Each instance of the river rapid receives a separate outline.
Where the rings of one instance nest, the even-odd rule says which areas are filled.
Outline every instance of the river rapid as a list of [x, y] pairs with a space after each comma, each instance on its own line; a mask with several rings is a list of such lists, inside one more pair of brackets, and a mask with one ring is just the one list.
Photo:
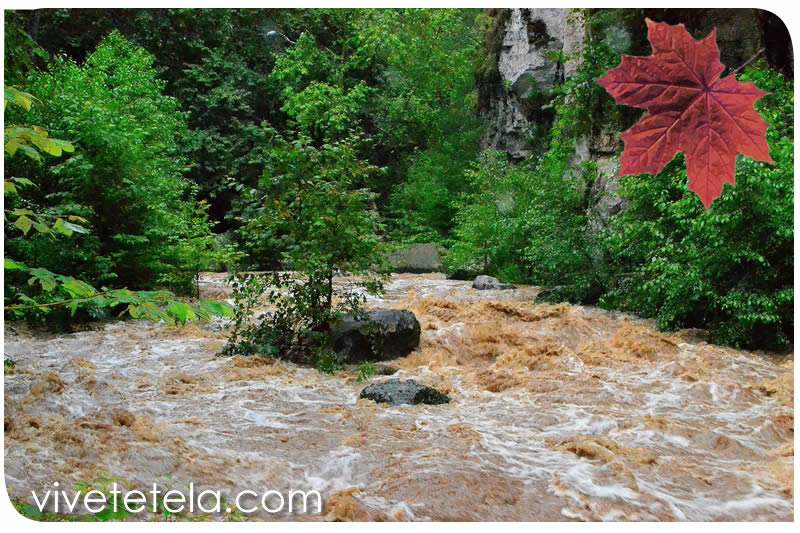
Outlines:
[[[742, 351], [706, 344], [701, 332], [660, 333], [647, 321], [587, 306], [534, 304], [537, 288], [478, 292], [467, 282], [446, 280], [442, 275], [393, 275], [383, 298], [370, 298], [368, 306], [413, 310], [423, 327], [420, 349], [389, 364], [398, 370], [393, 376], [373, 376], [372, 381], [409, 377], [450, 395], [450, 405], [389, 407], [358, 399], [363, 384], [352, 370], [326, 375], [309, 368], [263, 358], [215, 357], [230, 333], [223, 321], [175, 328], [139, 321], [103, 322], [69, 334], [33, 332], [18, 324], [5, 325], [5, 352], [17, 365], [5, 370], [5, 481], [12, 494], [32, 503], [31, 490], [46, 492], [56, 481], [64, 488], [101, 476], [125, 478], [130, 486], [147, 490], [155, 482], [175, 489], [189, 484], [221, 491], [227, 499], [243, 490], [318, 490], [326, 502], [322, 514], [257, 516], [259, 520], [787, 520], [793, 517], [793, 358]], [[203, 297], [226, 298], [229, 294], [222, 274], [207, 274], [202, 281]]]

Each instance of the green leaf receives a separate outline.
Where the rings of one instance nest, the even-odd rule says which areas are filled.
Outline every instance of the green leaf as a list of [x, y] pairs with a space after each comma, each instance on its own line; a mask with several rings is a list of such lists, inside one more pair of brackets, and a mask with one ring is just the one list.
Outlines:
[[41, 161], [41, 156], [38, 151], [31, 147], [27, 145], [20, 145], [19, 148], [27, 155], [31, 158], [37, 161]]
[[61, 156], [63, 152], [61, 147], [51, 141], [50, 142], [46, 142], [42, 148], [43, 150], [51, 155], [56, 156]]
[[12, 87], [4, 87], [4, 106], [9, 101], [24, 108], [28, 112], [32, 106], [33, 97], [30, 95]]
[[17, 185], [26, 186], [35, 186], [34, 181], [33, 183], [30, 179], [24, 178], [13, 177], [9, 180], [14, 181]]
[[51, 142], [55, 144], [59, 147], [65, 152], [74, 152], [74, 147], [70, 142], [62, 140], [56, 139], [51, 139]]
[[121, 290], [116, 290], [110, 293], [111, 297], [116, 300], [117, 303], [126, 303], [131, 304], [136, 303], [140, 300], [137, 294], [127, 289], [119, 289]]
[[14, 223], [14, 227], [15, 226], [22, 231], [26, 235], [30, 230], [32, 226], [32, 222], [28, 217], [23, 215], [18, 218]]
[[22, 145], [18, 142], [12, 139], [13, 140], [8, 140], [5, 144], [5, 150], [8, 154], [13, 156], [16, 152]]
[[93, 296], [97, 291], [89, 284], [71, 277], [67, 278], [61, 277], [62, 284], [63, 288], [69, 292], [71, 296], [80, 298]]
[[[80, 225], [75, 224], [68, 222], [63, 222], [63, 227], [73, 232], [78, 233], [85, 234], [89, 233], [88, 229]], [[70, 219], [75, 218], [81, 218], [79, 217], [69, 217]], [[85, 220], [84, 218], [80, 220]]]
[[53, 230], [59, 233], [63, 234], [67, 236], [71, 236], [73, 232], [65, 227], [65, 223], [61, 218], [58, 218], [53, 226]]
[[177, 302], [171, 302], [168, 307], [168, 313], [176, 317], [182, 324], [186, 322], [188, 306], [185, 304]]
[[117, 509], [115, 513], [113, 503], [110, 502], [106, 508], [99, 512], [94, 514], [95, 517], [101, 521], [105, 522], [112, 521], [121, 521], [126, 519], [130, 514], [122, 502], [118, 502]]
[[39, 267], [29, 270], [32, 277], [28, 280], [28, 284], [31, 285], [35, 282], [38, 281], [44, 291], [49, 292], [56, 288], [57, 284], [55, 278], [55, 274], [44, 268]]
[[28, 267], [24, 263], [18, 262], [8, 258], [4, 258], [4, 270], [13, 271], [27, 271]]
[[206, 300], [201, 300], [197, 302], [200, 307], [215, 316], [230, 318], [234, 316], [233, 308], [225, 303]]

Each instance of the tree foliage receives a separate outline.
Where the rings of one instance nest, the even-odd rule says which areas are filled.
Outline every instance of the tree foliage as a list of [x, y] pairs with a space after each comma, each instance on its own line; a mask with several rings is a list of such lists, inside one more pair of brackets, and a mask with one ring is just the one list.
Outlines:
[[[88, 283], [74, 277], [56, 274], [43, 267], [31, 267], [20, 261], [4, 256], [5, 288], [4, 313], [17, 318], [43, 317], [66, 308], [73, 317], [80, 307], [96, 311], [106, 308], [121, 310], [121, 314], [157, 321], [161, 320], [170, 325], [201, 319], [208, 320], [213, 316], [232, 316], [231, 308], [222, 303], [202, 301], [192, 304], [180, 301], [167, 291], [150, 291], [134, 292], [127, 289], [97, 289]], [[5, 155], [10, 157], [19, 152], [40, 163], [42, 158], [36, 148], [59, 157], [63, 151], [73, 152], [72, 143], [48, 137], [46, 130], [38, 126], [23, 127], [16, 125], [6, 125]], [[53, 240], [59, 235], [69, 237], [75, 233], [86, 234], [88, 229], [73, 222], [86, 222], [84, 218], [73, 215], [55, 218], [55, 222], [50, 225], [47, 216], [25, 209], [4, 209], [4, 221], [8, 224], [13, 219], [13, 226], [27, 236], [31, 229]], [[10, 102], [29, 111], [35, 99], [30, 95], [12, 87], [5, 87], [4, 109]], [[36, 187], [28, 178], [12, 177], [4, 180], [4, 195], [19, 197], [19, 186]]]
[[791, 342], [793, 327], [793, 124], [794, 106], [792, 85], [762, 62], [745, 71], [742, 78], [771, 93], [756, 104], [756, 109], [771, 123], [766, 135], [774, 165], [740, 157], [736, 167], [737, 187], [726, 187], [707, 213], [698, 198], [686, 190], [686, 171], [682, 161], [672, 163], [658, 176], [629, 177], [624, 180], [621, 194], [631, 200], [630, 207], [616, 217], [606, 243], [621, 269], [619, 286], [604, 298], [604, 303], [656, 318], [663, 328], [706, 326], [713, 330], [718, 341], [739, 346], [781, 347]]
[[36, 106], [29, 113], [30, 120], [47, 126], [54, 134], [70, 138], [80, 149], [69, 159], [17, 165], [15, 159], [9, 162], [6, 171], [28, 176], [39, 185], [21, 205], [52, 217], [79, 216], [95, 228], [92, 233], [78, 236], [70, 249], [56, 250], [46, 245], [42, 237], [9, 241], [9, 249], [23, 259], [54, 271], [80, 275], [85, 279], [100, 283], [117, 283], [138, 288], [151, 287], [177, 263], [173, 239], [189, 229], [189, 220], [180, 206], [192, 202], [190, 186], [182, 177], [185, 160], [179, 153], [178, 136], [185, 124], [176, 101], [162, 95], [163, 86], [152, 67], [152, 57], [116, 34], [109, 35], [81, 66], [63, 57], [54, 58], [47, 72], [32, 72], [27, 79], [28, 89], [47, 102], [47, 106]]
[[[331, 325], [345, 314], [359, 314], [364, 295], [353, 287], [337, 291], [333, 282], [334, 274], [345, 273], [361, 277], [359, 283], [367, 292], [375, 293], [381, 289], [381, 265], [383, 258], [382, 228], [374, 204], [375, 195], [363, 186], [378, 169], [357, 158], [356, 138], [315, 147], [309, 138], [301, 134], [293, 141], [274, 134], [270, 164], [261, 184], [263, 207], [259, 217], [248, 222], [247, 231], [281, 243], [284, 273], [234, 275], [235, 299], [238, 303], [235, 328], [224, 353], [260, 354], [290, 359], [331, 369], [336, 362], [328, 347], [328, 332]], [[253, 321], [254, 313], [263, 296], [275, 310]]]

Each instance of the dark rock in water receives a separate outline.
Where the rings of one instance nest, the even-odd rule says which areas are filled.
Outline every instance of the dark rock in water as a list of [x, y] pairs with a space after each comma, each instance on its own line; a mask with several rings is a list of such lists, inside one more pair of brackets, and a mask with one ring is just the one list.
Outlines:
[[467, 281], [474, 280], [476, 276], [481, 275], [481, 270], [461, 269], [457, 269], [447, 274], [447, 279], [452, 280]]
[[356, 364], [363, 361], [384, 361], [406, 356], [419, 346], [421, 327], [413, 312], [406, 310], [375, 310], [367, 312], [367, 320], [356, 320], [352, 318], [345, 318], [332, 326], [331, 331], [332, 350], [342, 357], [343, 362]]
[[560, 286], [557, 286], [549, 288], [540, 291], [536, 296], [535, 303], [556, 303], [566, 301], [568, 301], [568, 293], [570, 292], [568, 287]]
[[433, 405], [449, 403], [449, 397], [433, 388], [419, 384], [413, 380], [393, 380], [387, 382], [371, 384], [362, 390], [360, 398], [396, 406], [406, 404], [429, 404]]
[[479, 290], [507, 290], [516, 288], [513, 284], [500, 283], [497, 279], [489, 276], [482, 275], [475, 278], [472, 285], [473, 288]]
[[389, 256], [389, 261], [392, 267], [393, 271], [400, 273], [428, 273], [441, 271], [442, 265], [442, 261], [438, 245], [431, 243], [425, 244], [415, 244], [399, 250]]

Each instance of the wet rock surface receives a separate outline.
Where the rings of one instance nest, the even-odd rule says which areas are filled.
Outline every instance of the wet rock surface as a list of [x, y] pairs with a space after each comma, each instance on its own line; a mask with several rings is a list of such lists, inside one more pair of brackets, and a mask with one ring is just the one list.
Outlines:
[[472, 284], [472, 288], [479, 290], [510, 290], [516, 287], [512, 284], [502, 283], [498, 280], [496, 278], [484, 275], [482, 275], [475, 278]]
[[375, 310], [367, 312], [367, 320], [356, 320], [352, 318], [345, 318], [333, 326], [331, 332], [331, 342], [334, 351], [344, 358], [345, 363], [356, 363], [364, 361], [386, 361], [406, 356], [419, 346], [420, 338], [420, 325], [413, 312], [406, 310]]
[[423, 404], [436, 405], [449, 403], [449, 397], [433, 388], [420, 384], [413, 380], [393, 380], [389, 381], [371, 384], [364, 388], [360, 394], [360, 398], [388, 404], [394, 406]]

